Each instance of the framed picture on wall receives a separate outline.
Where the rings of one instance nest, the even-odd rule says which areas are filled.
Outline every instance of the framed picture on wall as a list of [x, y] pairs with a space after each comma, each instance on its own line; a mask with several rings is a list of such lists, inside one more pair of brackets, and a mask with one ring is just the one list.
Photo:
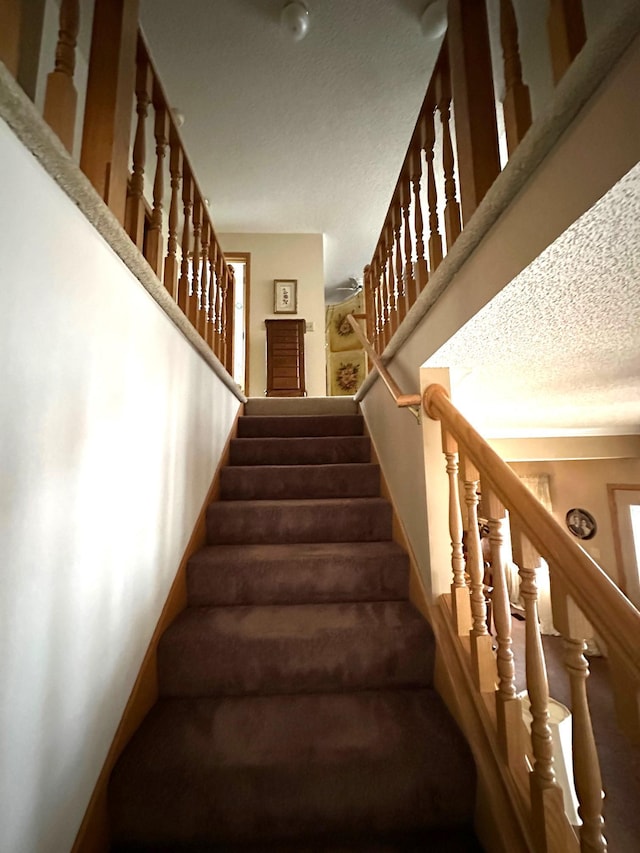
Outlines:
[[297, 314], [297, 280], [290, 280], [276, 279], [274, 282], [274, 314]]

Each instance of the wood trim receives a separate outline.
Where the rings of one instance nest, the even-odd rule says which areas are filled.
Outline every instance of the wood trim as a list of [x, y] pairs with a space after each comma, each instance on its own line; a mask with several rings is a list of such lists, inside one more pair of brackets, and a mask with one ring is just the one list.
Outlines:
[[618, 523], [618, 511], [614, 493], [616, 491], [640, 491], [640, 484], [606, 484], [608, 501], [612, 526], [612, 532], [617, 570], [618, 585], [623, 592], [627, 594], [626, 574], [624, 570], [622, 547], [619, 534]]
[[113, 768], [128, 742], [158, 698], [157, 663], [157, 649], [160, 638], [167, 628], [187, 605], [186, 568], [190, 557], [206, 543], [206, 510], [210, 503], [219, 499], [221, 471], [228, 461], [231, 439], [236, 436], [239, 417], [243, 414], [244, 408], [242, 403], [231, 429], [214, 475], [160, 616], [144, 657], [139, 672], [95, 786], [73, 846], [71, 853], [109, 853], [110, 839], [107, 797], [108, 783]]
[[244, 325], [245, 355], [245, 377], [244, 390], [245, 396], [249, 397], [250, 357], [249, 337], [250, 321], [250, 295], [251, 273], [251, 253], [237, 252], [224, 253], [227, 262], [233, 265], [234, 261], [240, 261], [244, 263], [245, 267], [245, 300], [244, 304], [245, 308]]

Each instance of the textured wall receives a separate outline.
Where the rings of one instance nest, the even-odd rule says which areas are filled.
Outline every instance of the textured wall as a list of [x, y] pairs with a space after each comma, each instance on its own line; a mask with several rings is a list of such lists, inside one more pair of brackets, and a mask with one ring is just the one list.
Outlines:
[[1, 284], [0, 345], [0, 706], [0, 848], [7, 853], [55, 853], [70, 849], [237, 411], [237, 401], [68, 198], [0, 122], [0, 181], [4, 189], [0, 215]]

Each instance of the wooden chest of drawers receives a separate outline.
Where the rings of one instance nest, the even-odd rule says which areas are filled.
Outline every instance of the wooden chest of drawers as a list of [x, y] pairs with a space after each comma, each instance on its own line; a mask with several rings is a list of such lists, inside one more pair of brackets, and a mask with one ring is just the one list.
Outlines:
[[305, 319], [283, 319], [281, 320], [266, 320], [267, 374], [266, 397], [291, 397], [306, 396], [305, 379], [304, 344]]

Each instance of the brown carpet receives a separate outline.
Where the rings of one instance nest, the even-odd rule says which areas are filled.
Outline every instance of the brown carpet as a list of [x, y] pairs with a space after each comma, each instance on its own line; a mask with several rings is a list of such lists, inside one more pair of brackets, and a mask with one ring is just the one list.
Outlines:
[[188, 566], [188, 607], [165, 632], [158, 649], [158, 672], [161, 697], [121, 757], [111, 779], [109, 794], [113, 851], [219, 851], [329, 853], [443, 850], [458, 853], [481, 850], [471, 829], [475, 795], [475, 771], [469, 749], [433, 688], [434, 642], [430, 628], [408, 601], [408, 558], [391, 539], [391, 509], [379, 494], [379, 469], [370, 463], [370, 448], [360, 415], [243, 416], [221, 482], [222, 498], [207, 510], [208, 543]]

